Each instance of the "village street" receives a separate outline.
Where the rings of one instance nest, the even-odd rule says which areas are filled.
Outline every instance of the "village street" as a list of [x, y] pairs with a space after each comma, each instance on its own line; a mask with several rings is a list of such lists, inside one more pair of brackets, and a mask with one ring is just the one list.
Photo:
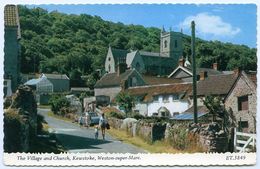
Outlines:
[[99, 132], [99, 138], [98, 140], [94, 139], [94, 129], [92, 128], [87, 129], [79, 126], [79, 125], [54, 118], [47, 115], [48, 111], [51, 111], [48, 109], [38, 109], [38, 114], [39, 114], [43, 115], [50, 128], [49, 131], [54, 132], [57, 138], [68, 152], [72, 152], [75, 153], [79, 152], [83, 153], [87, 152], [92, 153], [128, 153], [145, 153], [145, 150], [143, 150], [139, 148], [129, 144], [123, 143], [120, 141], [112, 137], [107, 133], [106, 134], [106, 138], [105, 140], [101, 140], [101, 132]]

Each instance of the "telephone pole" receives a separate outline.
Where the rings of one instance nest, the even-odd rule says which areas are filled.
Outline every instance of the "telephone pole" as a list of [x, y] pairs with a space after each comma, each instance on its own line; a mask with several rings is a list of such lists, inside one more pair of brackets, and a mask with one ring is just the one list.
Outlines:
[[193, 100], [194, 116], [194, 123], [198, 123], [197, 106], [197, 80], [196, 67], [195, 50], [195, 23], [193, 20], [191, 23], [191, 34], [192, 32], [191, 41], [192, 63], [193, 80]]

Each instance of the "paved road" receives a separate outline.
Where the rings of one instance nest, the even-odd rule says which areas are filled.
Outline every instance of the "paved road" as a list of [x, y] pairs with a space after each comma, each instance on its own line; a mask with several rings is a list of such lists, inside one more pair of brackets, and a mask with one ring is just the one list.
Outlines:
[[99, 138], [98, 140], [94, 139], [94, 129], [90, 128], [88, 129], [84, 128], [80, 128], [78, 124], [75, 124], [54, 118], [47, 115], [48, 109], [38, 109], [38, 113], [44, 116], [46, 121], [50, 127], [50, 130], [55, 133], [57, 138], [68, 152], [82, 152], [99, 153], [103, 152], [108, 153], [106, 152], [113, 153], [145, 153], [145, 150], [143, 150], [139, 148], [129, 144], [123, 143], [120, 141], [112, 137], [107, 133], [106, 132], [106, 136], [105, 140], [101, 140], [101, 134], [99, 131]]

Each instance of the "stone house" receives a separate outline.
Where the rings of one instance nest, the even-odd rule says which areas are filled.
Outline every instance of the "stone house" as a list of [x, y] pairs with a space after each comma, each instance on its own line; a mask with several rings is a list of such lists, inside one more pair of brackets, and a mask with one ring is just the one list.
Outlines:
[[[20, 82], [20, 47], [19, 40], [21, 39], [20, 26], [19, 20], [18, 9], [16, 5], [6, 5], [4, 9], [4, 61], [4, 79], [7, 80], [11, 80], [11, 86], [12, 92], [15, 92]], [[4, 91], [6, 90], [5, 88]]]
[[160, 75], [167, 75], [178, 65], [178, 61], [181, 56], [183, 51], [182, 46], [182, 33], [178, 32], [172, 32], [174, 31], [167, 32], [162, 28], [160, 39], [160, 51], [159, 53], [143, 51], [135, 50], [137, 51], [130, 51], [120, 49], [116, 49], [109, 47], [105, 62], [105, 71], [109, 73], [115, 73], [117, 68], [116, 68], [119, 63], [125, 63], [129, 69], [135, 69], [143, 74]]
[[134, 69], [130, 69], [126, 70], [126, 65], [122, 64], [120, 64], [119, 63], [117, 72], [113, 73], [107, 73], [99, 80], [97, 82], [94, 87], [94, 91], [96, 99], [97, 105], [108, 105], [116, 96], [119, 92], [126, 89], [130, 87], [139, 86], [145, 85], [145, 82], [142, 77], [140, 73]]
[[132, 87], [126, 90], [129, 94], [135, 97], [136, 99], [135, 108], [134, 106], [133, 111], [141, 114], [145, 116], [173, 117], [174, 116], [182, 113], [189, 108], [189, 104], [188, 97], [189, 94], [192, 90], [192, 84], [190, 83], [173, 83], [171, 84], [149, 85], [144, 86]]
[[225, 98], [225, 105], [226, 109], [232, 111], [233, 114], [235, 118], [235, 123], [239, 130], [250, 133], [256, 133], [256, 123], [257, 101], [256, 86], [257, 88], [256, 81], [256, 72], [249, 72], [247, 73], [243, 71], [241, 71], [238, 77]]
[[48, 74], [44, 73], [42, 74], [41, 74], [40, 78], [44, 77], [48, 79], [53, 85], [53, 92], [66, 92], [70, 91], [70, 81], [69, 77], [65, 74]]

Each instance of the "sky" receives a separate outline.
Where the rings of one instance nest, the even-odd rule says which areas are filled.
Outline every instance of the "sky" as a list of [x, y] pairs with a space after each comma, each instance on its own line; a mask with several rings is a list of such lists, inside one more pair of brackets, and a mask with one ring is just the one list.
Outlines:
[[218, 40], [224, 42], [230, 42], [236, 44], [241, 44], [246, 45], [252, 48], [256, 48], [256, 5], [252, 4], [235, 4], [231, 5], [223, 4], [216, 4], [212, 5], [208, 4], [203, 5], [189, 4], [135, 4], [113, 5], [89, 5], [49, 5], [27, 6], [30, 7], [40, 7], [49, 11], [50, 12], [56, 10], [63, 13], [72, 14], [83, 14], [96, 15], [107, 21], [117, 22], [121, 22], [125, 24], [129, 24], [142, 25], [146, 27], [156, 27], [161, 28], [163, 27], [167, 30], [171, 29], [178, 32], [182, 30], [186, 34], [191, 35], [190, 22], [194, 19], [196, 26], [196, 36], [205, 40]]

